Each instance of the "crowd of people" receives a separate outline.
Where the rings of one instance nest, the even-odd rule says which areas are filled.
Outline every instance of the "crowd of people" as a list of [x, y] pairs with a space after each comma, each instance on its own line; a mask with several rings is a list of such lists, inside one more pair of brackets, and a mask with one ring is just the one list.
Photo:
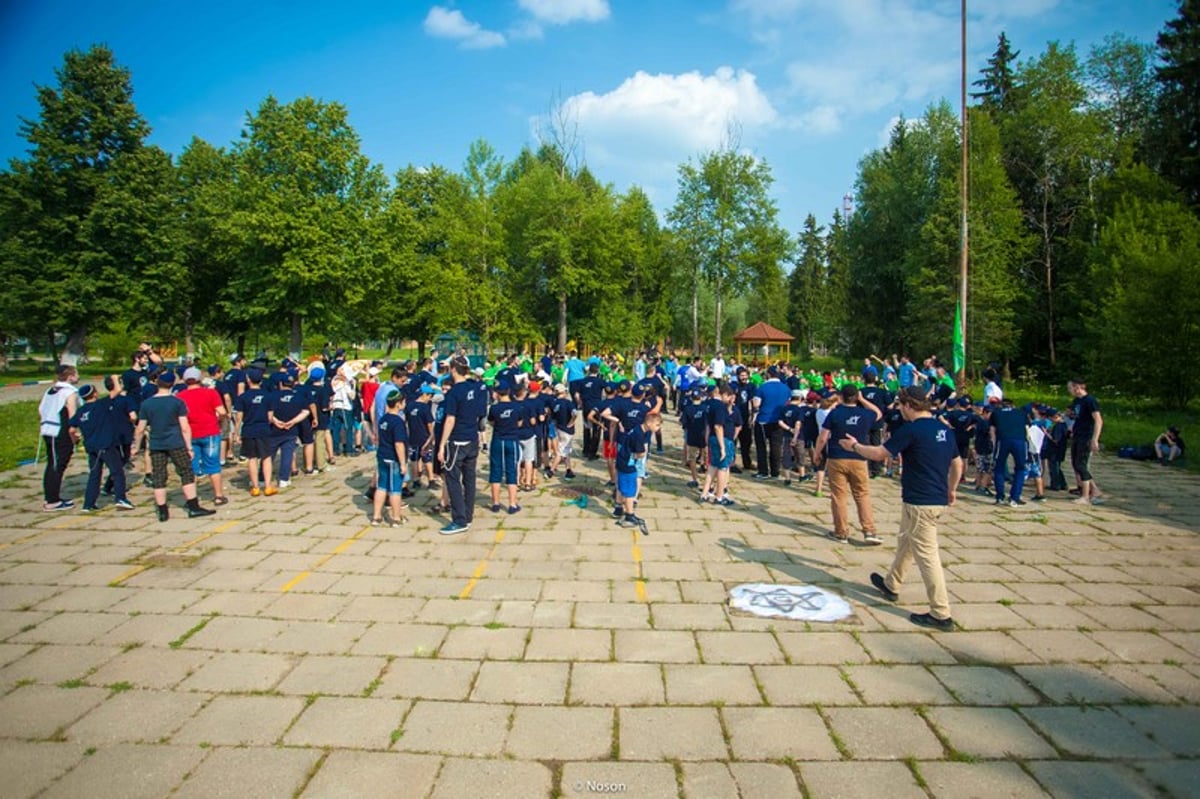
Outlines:
[[[953, 504], [961, 481], [1009, 508], [1045, 500], [1048, 491], [1071, 491], [1080, 505], [1100, 502], [1103, 497], [1090, 471], [1090, 455], [1098, 450], [1104, 419], [1082, 379], [1070, 381], [1071, 405], [1064, 411], [1037, 402], [1018, 407], [1004, 393], [998, 373], [989, 369], [980, 402], [961, 392], [936, 357], [918, 366], [907, 357], [865, 358], [859, 373], [802, 371], [785, 362], [760, 365], [729, 363], [724, 357], [680, 359], [648, 350], [633, 359], [549, 352], [537, 359], [519, 352], [476, 367], [461, 353], [396, 364], [347, 360], [345, 349], [328, 349], [304, 363], [283, 357], [273, 369], [262, 354], [250, 361], [239, 352], [223, 365], [170, 367], [146, 342], [133, 353], [127, 371], [81, 387], [74, 367], [63, 366], [40, 404], [45, 453], [44, 510], [69, 510], [75, 503], [61, 496], [62, 479], [76, 444], [82, 441], [89, 462], [82, 511], [95, 511], [103, 493], [121, 510], [132, 509], [125, 471], [141, 467], [161, 521], [168, 520], [168, 468], [178, 474], [189, 518], [215, 512], [200, 505], [196, 480], [207, 477], [214, 506], [228, 503], [222, 469], [241, 465], [250, 497], [274, 496], [299, 477], [337, 468], [340, 459], [373, 452], [371, 524], [405, 522], [409, 498], [422, 488], [439, 493], [434, 512], [450, 514], [441, 535], [467, 532], [474, 519], [477, 461], [485, 453], [492, 513], [521, 513], [519, 493], [535, 490], [541, 479], [575, 480], [574, 462], [604, 460], [616, 523], [649, 532], [637, 509], [652, 452], [662, 456], [664, 416], [676, 415], [684, 442], [681, 464], [700, 503], [736, 505], [734, 474], [789, 485], [811, 483], [816, 497], [830, 496], [833, 540], [851, 540], [850, 499], [854, 503], [864, 545], [882, 544], [874, 519], [869, 481], [880, 476], [901, 478], [904, 511], [895, 563], [887, 575], [871, 575], [883, 596], [892, 598], [914, 558], [930, 592], [930, 612], [913, 621], [936, 628], [952, 626], [937, 554], [935, 520], [944, 507]], [[1183, 446], [1176, 430], [1157, 441], [1164, 460], [1178, 455]], [[1062, 466], [1069, 452], [1076, 486], [1069, 490]], [[1026, 479], [1033, 480], [1035, 494], [1025, 500]]]

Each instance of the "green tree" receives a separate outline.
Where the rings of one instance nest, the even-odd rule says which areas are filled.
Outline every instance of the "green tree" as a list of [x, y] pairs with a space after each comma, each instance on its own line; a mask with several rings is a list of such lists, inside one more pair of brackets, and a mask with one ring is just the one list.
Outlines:
[[[140, 198], [114, 196], [138, 182], [133, 176], [140, 168], [130, 164], [114, 181], [114, 172], [122, 158], [137, 154], [150, 130], [134, 105], [130, 71], [118, 65], [109, 49], [96, 45], [87, 51], [72, 50], [65, 55], [62, 67], [56, 70], [57, 86], [37, 86], [38, 119], [21, 121], [21, 134], [30, 144], [28, 160], [13, 160], [3, 182], [4, 238], [0, 270], [10, 301], [3, 304], [7, 318], [0, 327], [34, 336], [47, 335], [52, 343], [55, 330], [69, 333], [64, 361], [82, 354], [87, 330], [106, 325], [122, 312], [123, 300], [136, 276], [126, 263], [117, 263], [117, 257], [138, 250], [137, 239], [148, 233], [134, 224], [120, 229], [110, 209], [127, 201], [126, 208], [134, 208]], [[99, 204], [103, 206], [103, 219], [91, 219]], [[141, 167], [152, 168], [153, 156], [140, 162]]]
[[1085, 64], [1085, 80], [1091, 96], [1091, 104], [1113, 137], [1113, 166], [1131, 160], [1135, 154], [1143, 150], [1148, 127], [1151, 121], [1156, 88], [1152, 66], [1154, 51], [1151, 46], [1120, 34], [1109, 34], [1102, 43], [1092, 48]]
[[1019, 194], [1026, 225], [1037, 241], [1022, 283], [1029, 298], [1024, 325], [1028, 352], [1044, 356], [1052, 368], [1057, 365], [1064, 332], [1061, 320], [1079, 319], [1079, 301], [1084, 290], [1085, 268], [1083, 256], [1071, 257], [1071, 234], [1090, 203], [1090, 186], [1107, 161], [1102, 119], [1086, 105], [1087, 95], [1080, 66], [1073, 47], [1061, 47], [1052, 41], [1038, 59], [1022, 63], [1016, 74], [1022, 100], [1017, 112], [1004, 120], [1001, 127], [1007, 173]]
[[825, 239], [826, 267], [821, 313], [814, 324], [816, 337], [825, 349], [846, 357], [851, 356], [850, 333], [852, 325], [861, 320], [861, 312], [851, 305], [851, 254], [847, 220], [836, 209]]
[[387, 182], [380, 168], [372, 165], [360, 151], [360, 142], [342, 105], [301, 98], [286, 105], [269, 96], [249, 119], [241, 140], [233, 147], [236, 158], [234, 209], [227, 222], [229, 235], [237, 242], [239, 266], [228, 285], [221, 307], [235, 324], [271, 325], [287, 324], [290, 352], [300, 352], [303, 322], [328, 327], [338, 325], [346, 308], [361, 300], [366, 282], [362, 271], [373, 266], [369, 221], [381, 211]]
[[1200, 94], [1200, 0], [1181, 0], [1178, 18], [1169, 21], [1157, 40], [1160, 65], [1156, 67], [1156, 76], [1160, 89], [1149, 151], [1158, 170], [1183, 190], [1186, 197], [1193, 207], [1200, 206], [1200, 103], [1196, 102]]
[[1020, 53], [1013, 50], [1005, 32], [1000, 32], [997, 47], [993, 54], [988, 60], [988, 66], [981, 71], [981, 77], [971, 84], [980, 87], [980, 91], [970, 93], [971, 98], [977, 100], [983, 109], [994, 116], [1012, 113], [1015, 109], [1017, 101], [1014, 78], [1013, 65]]
[[814, 215], [809, 214], [805, 220], [803, 229], [799, 236], [797, 251], [798, 256], [788, 280], [788, 327], [806, 353], [811, 353], [816, 347], [816, 327], [825, 310], [825, 253], [824, 228], [818, 225]]
[[1157, 398], [1168, 406], [1181, 408], [1200, 393], [1200, 372], [1178, 366], [1192, 363], [1200, 354], [1200, 278], [1195, 267], [1200, 261], [1200, 222], [1182, 201], [1165, 201], [1126, 195], [1103, 228], [1091, 269], [1100, 303], [1093, 327], [1094, 345], [1089, 351], [1089, 363], [1100, 373], [1129, 390]]
[[720, 349], [725, 300], [732, 295], [740, 295], [750, 285], [757, 269], [761, 274], [768, 265], [781, 263], [788, 255], [788, 235], [779, 227], [777, 207], [768, 194], [774, 179], [765, 161], [726, 147], [702, 156], [697, 163], [688, 162], [680, 166], [677, 200], [668, 217], [686, 252], [696, 259], [701, 274], [715, 294], [714, 347]]

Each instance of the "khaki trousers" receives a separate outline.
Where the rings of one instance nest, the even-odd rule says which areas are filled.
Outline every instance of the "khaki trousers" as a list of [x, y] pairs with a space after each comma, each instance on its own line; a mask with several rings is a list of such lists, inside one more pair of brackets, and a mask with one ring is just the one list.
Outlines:
[[898, 592], [910, 564], [915, 560], [927, 591], [931, 614], [938, 619], [951, 618], [951, 613], [939, 551], [937, 536], [937, 519], [946, 507], [904, 504], [894, 560], [884, 582], [889, 589]]
[[860, 525], [864, 533], [874, 533], [876, 528], [869, 490], [869, 477], [868, 464], [865, 460], [831, 458], [826, 461], [826, 469], [830, 492], [834, 534], [844, 538], [849, 537], [849, 530], [847, 508], [849, 495], [853, 496], [856, 506]]

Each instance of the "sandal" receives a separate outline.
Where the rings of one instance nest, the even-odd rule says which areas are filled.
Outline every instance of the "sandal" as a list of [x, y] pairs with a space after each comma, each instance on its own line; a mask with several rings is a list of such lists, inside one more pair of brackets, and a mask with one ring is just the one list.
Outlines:
[[370, 524], [373, 526], [380, 526], [384, 520], [382, 518], [372, 518]]

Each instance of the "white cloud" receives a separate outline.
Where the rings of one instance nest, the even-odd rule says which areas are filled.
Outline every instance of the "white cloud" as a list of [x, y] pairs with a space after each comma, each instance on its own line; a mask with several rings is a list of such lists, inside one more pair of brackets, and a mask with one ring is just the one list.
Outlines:
[[[883, 149], [891, 142], [892, 136], [897, 124], [901, 121], [902, 117], [897, 115], [891, 117], [883, 127], [878, 132], [876, 137], [877, 149]], [[903, 118], [906, 130], [911, 131], [921, 127], [923, 120], [917, 116], [912, 118]]]
[[663, 155], [675, 164], [692, 154], [721, 146], [731, 123], [739, 125], [744, 135], [751, 138], [755, 132], [778, 122], [778, 113], [757, 85], [755, 74], [721, 66], [711, 75], [702, 75], [698, 72], [653, 75], [640, 71], [606, 94], [587, 92], [566, 99], [563, 109], [576, 120], [590, 155], [623, 149]]
[[424, 21], [424, 29], [427, 34], [437, 37], [458, 40], [462, 47], [470, 49], [484, 49], [503, 46], [507, 43], [503, 34], [485, 29], [480, 25], [465, 18], [460, 11], [439, 6], [432, 6]]
[[554, 25], [563, 25], [578, 21], [595, 22], [607, 19], [610, 14], [608, 0], [519, 0], [519, 6], [533, 16], [537, 22]]

